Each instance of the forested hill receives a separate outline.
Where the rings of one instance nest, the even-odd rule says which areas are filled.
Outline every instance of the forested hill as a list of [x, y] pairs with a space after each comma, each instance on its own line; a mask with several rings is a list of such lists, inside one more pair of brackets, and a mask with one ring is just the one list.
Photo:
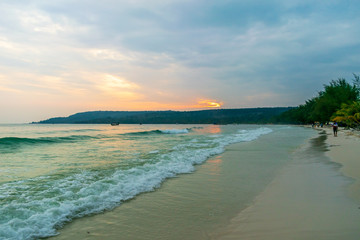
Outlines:
[[273, 108], [255, 108], [233, 109], [202, 110], [200, 111], [96, 111], [77, 113], [67, 117], [59, 117], [41, 121], [36, 123], [47, 124], [108, 124], [112, 123], [129, 124], [179, 124], [213, 124], [252, 123], [271, 123], [274, 117], [292, 108], [286, 107], [277, 107]]

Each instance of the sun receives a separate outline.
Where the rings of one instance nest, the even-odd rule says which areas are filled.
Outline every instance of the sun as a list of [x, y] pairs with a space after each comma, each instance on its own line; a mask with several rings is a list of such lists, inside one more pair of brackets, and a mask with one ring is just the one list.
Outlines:
[[216, 100], [206, 99], [200, 99], [198, 102], [198, 103], [200, 107], [209, 108], [220, 108], [223, 104], [223, 103]]

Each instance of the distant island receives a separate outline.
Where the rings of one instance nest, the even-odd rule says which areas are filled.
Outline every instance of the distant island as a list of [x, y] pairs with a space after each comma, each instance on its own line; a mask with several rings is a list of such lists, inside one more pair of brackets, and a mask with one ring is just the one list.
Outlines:
[[35, 124], [109, 124], [113, 123], [120, 124], [243, 124], [247, 123], [256, 124], [270, 123], [275, 121], [276, 117], [293, 108], [289, 107], [271, 107], [266, 108], [253, 108], [231, 109], [202, 110], [198, 111], [93, 111], [77, 113], [66, 117], [58, 117], [52, 118], [38, 122], [32, 122]]

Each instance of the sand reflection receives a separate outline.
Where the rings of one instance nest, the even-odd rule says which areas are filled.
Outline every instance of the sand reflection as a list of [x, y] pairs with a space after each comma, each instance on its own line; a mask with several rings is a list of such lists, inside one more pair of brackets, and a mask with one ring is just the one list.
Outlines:
[[[222, 161], [222, 156], [217, 156], [213, 158], [212, 158], [207, 161], [208, 164], [204, 165], [204, 167], [208, 169], [208, 173], [211, 175], [215, 176], [219, 176], [221, 172], [221, 168], [223, 160]], [[213, 180], [215, 180], [214, 178]]]

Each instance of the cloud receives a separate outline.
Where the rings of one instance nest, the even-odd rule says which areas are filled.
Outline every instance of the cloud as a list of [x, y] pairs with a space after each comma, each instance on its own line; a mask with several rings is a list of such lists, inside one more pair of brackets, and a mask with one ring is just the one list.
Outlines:
[[116, 97], [116, 100], [123, 99], [121, 100], [132, 101], [141, 98], [140, 94], [134, 91], [134, 90], [139, 88], [139, 86], [123, 78], [109, 74], [99, 75], [99, 79], [96, 80], [96, 86], [99, 90], [103, 92], [102, 94], [114, 96]]
[[[40, 109], [44, 100], [65, 109], [59, 115], [78, 110], [91, 110], [95, 108], [137, 109], [146, 108], [191, 109], [199, 99], [216, 99], [224, 103], [223, 108], [298, 105], [321, 89], [323, 84], [337, 77], [351, 78], [353, 72], [357, 73], [360, 62], [360, 18], [358, 14], [360, 7], [359, 1], [262, 0], [252, 1], [248, 0], [198, 1], [183, 0], [163, 1], [159, 0], [149, 1], [142, 0], [126, 1], [110, 0], [100, 1], [90, 0], [85, 2], [72, 0], [58, 1], [19, 1], [0, 1], [0, 68], [1, 74], [0, 91], [6, 92], [6, 97], [18, 101], [16, 109], [22, 112], [23, 96], [32, 96], [34, 103], [33, 109]], [[67, 99], [77, 107], [62, 105], [62, 99]], [[111, 104], [120, 100], [125, 103], [120, 105]]]

